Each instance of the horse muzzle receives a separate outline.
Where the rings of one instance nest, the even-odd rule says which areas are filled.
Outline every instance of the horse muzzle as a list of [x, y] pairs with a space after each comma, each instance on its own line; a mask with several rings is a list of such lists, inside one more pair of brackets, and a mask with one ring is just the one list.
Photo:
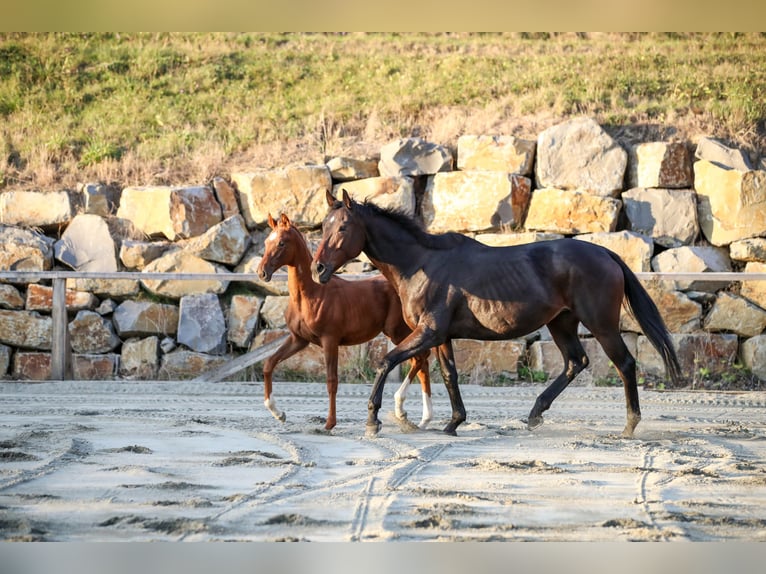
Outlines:
[[257, 269], [257, 273], [261, 280], [265, 282], [270, 282], [271, 278], [272, 278], [272, 274], [271, 270], [267, 270], [261, 267]]
[[314, 261], [311, 266], [312, 270], [312, 277], [315, 282], [322, 284], [326, 284], [330, 279], [333, 274], [334, 270], [330, 264], [326, 265], [322, 262]]

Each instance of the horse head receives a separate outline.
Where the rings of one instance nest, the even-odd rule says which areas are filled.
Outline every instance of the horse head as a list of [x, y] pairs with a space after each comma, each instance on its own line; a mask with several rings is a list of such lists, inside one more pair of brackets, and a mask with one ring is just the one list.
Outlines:
[[268, 218], [268, 224], [272, 231], [265, 241], [264, 254], [258, 267], [257, 272], [262, 280], [269, 282], [274, 272], [282, 266], [291, 262], [290, 236], [289, 234], [293, 227], [291, 222], [287, 216], [283, 213], [277, 222], [269, 213]]
[[330, 191], [326, 191], [326, 199], [330, 210], [323, 221], [322, 226], [322, 238], [312, 262], [312, 278], [319, 283], [327, 283], [335, 271], [347, 262], [360, 254], [365, 244], [366, 238], [364, 224], [357, 215], [359, 204], [353, 201], [346, 190], [342, 188], [342, 201], [334, 197]]

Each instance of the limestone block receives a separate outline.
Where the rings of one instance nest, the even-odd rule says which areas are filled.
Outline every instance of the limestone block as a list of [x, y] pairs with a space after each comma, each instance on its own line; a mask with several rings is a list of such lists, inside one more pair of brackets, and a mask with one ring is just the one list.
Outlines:
[[118, 334], [122, 339], [133, 337], [145, 337], [153, 335], [173, 335], [177, 332], [178, 322], [178, 307], [174, 305], [142, 301], [126, 300], [115, 309], [112, 319]]
[[[757, 305], [762, 309], [766, 309], [766, 280], [755, 280], [749, 281], [743, 280], [741, 283], [740, 295], [746, 298]], [[744, 273], [766, 273], [766, 263], [756, 262], [748, 262], [745, 267]]]
[[566, 234], [576, 234], [615, 231], [621, 207], [621, 202], [611, 197], [603, 197], [578, 191], [568, 191], [557, 189], [537, 189], [532, 193], [528, 212], [525, 223], [525, 229], [533, 231], [542, 231]]
[[766, 172], [758, 170], [746, 171], [727, 169], [706, 160], [701, 160], [694, 163], [695, 183], [698, 199], [698, 218], [702, 232], [710, 243], [717, 246], [724, 246], [738, 240], [766, 235]]
[[729, 147], [719, 140], [709, 137], [703, 137], [698, 140], [695, 152], [695, 157], [704, 160], [717, 164], [725, 168], [743, 171], [751, 170], [754, 168], [748, 155], [740, 149]]
[[367, 200], [380, 207], [388, 209], [395, 209], [412, 217], [415, 215], [416, 201], [412, 177], [392, 176], [384, 177], [380, 176], [342, 183], [333, 187], [333, 195], [338, 198], [342, 196], [341, 190], [346, 190], [353, 199], [359, 202]]
[[69, 338], [72, 349], [75, 353], [89, 354], [98, 353], [105, 353], [115, 350], [122, 342], [115, 332], [112, 321], [93, 311], [83, 310], [78, 312], [76, 316], [68, 325]]
[[656, 243], [665, 247], [675, 247], [692, 243], [699, 233], [696, 194], [693, 190], [651, 189], [636, 187], [622, 193], [622, 199], [631, 230], [653, 238]]
[[241, 215], [236, 214], [213, 226], [203, 234], [181, 243], [184, 250], [208, 261], [220, 263], [226, 265], [236, 265], [241, 259], [250, 244], [251, 239], [244, 219]]
[[[728, 255], [728, 250], [704, 245], [695, 246], [685, 246], [669, 249], [652, 258], [652, 269], [656, 272], [666, 272], [670, 273], [679, 272], [697, 273], [704, 272], [731, 272], [731, 262]], [[714, 292], [728, 285], [728, 282], [704, 280], [676, 280], [667, 282], [674, 289], [685, 291], [699, 291]]]
[[179, 308], [178, 343], [185, 345], [194, 351], [217, 355], [223, 354], [226, 350], [226, 323], [218, 297], [213, 293], [187, 295], [181, 298]]
[[49, 192], [27, 191], [4, 191], [0, 196], [0, 224], [9, 225], [15, 225], [30, 228], [47, 228], [56, 227], [68, 223], [73, 217], [72, 202], [68, 191]]
[[381, 148], [378, 169], [381, 176], [411, 176], [430, 175], [446, 171], [451, 171], [453, 167], [453, 158], [448, 149], [440, 145], [414, 137], [391, 141]]
[[264, 170], [253, 172], [232, 173], [232, 181], [237, 192], [242, 214], [249, 229], [266, 226], [269, 214], [275, 217], [284, 211], [297, 226], [320, 226], [327, 211], [326, 192], [332, 190], [332, 181], [329, 170], [326, 165], [303, 165], [274, 170]]
[[757, 262], [766, 263], [766, 238], [759, 237], [757, 238], [750, 238], [732, 242], [729, 246], [729, 250], [730, 258], [734, 260], [748, 262]]
[[13, 378], [23, 380], [45, 381], [50, 379], [51, 375], [52, 358], [50, 353], [35, 351], [17, 351], [13, 357], [13, 362], [11, 372]]
[[147, 265], [164, 254], [173, 247], [172, 243], [165, 241], [148, 242], [135, 240], [125, 239], [121, 244], [119, 254], [120, 260], [126, 268], [133, 270], [142, 270]]
[[260, 317], [266, 326], [271, 329], [286, 328], [285, 313], [289, 304], [289, 296], [272, 296], [270, 295], [265, 297], [260, 313]]
[[227, 340], [238, 347], [247, 348], [252, 341], [260, 318], [260, 310], [264, 298], [252, 295], [232, 295], [227, 317], [228, 327]]
[[0, 310], [0, 342], [15, 347], [38, 350], [51, 350], [52, 320], [50, 316], [42, 316], [36, 312], [24, 311]]
[[222, 216], [224, 220], [236, 215], [240, 215], [240, 209], [236, 192], [230, 183], [221, 177], [215, 177], [212, 183], [214, 194], [220, 205], [222, 210]]
[[360, 159], [340, 156], [332, 158], [326, 164], [334, 182], [345, 182], [370, 178], [375, 178], [379, 176], [378, 165], [378, 160]]
[[653, 188], [689, 188], [693, 186], [693, 177], [691, 156], [687, 147], [684, 143], [676, 142], [648, 142], [638, 144], [629, 148], [629, 160], [628, 179], [630, 187]]
[[[52, 310], [53, 288], [48, 286], [34, 284], [30, 284], [27, 289], [25, 308], [29, 311], [38, 311], [49, 312]], [[71, 312], [77, 312], [83, 310], [94, 310], [98, 304], [98, 299], [92, 293], [67, 289], [65, 291], [65, 302], [67, 310]]]
[[725, 292], [719, 292], [715, 303], [703, 322], [704, 329], [713, 332], [732, 332], [744, 337], [753, 337], [762, 333], [766, 327], [766, 311], [744, 298]]
[[72, 375], [75, 380], [110, 380], [114, 378], [117, 373], [120, 360], [120, 355], [113, 353], [106, 353], [104, 354], [75, 354], [72, 358]]
[[740, 346], [740, 358], [744, 366], [762, 381], [766, 381], [766, 335], [758, 335], [742, 342]]
[[159, 186], [155, 187], [146, 186], [144, 187], [130, 187], [123, 190], [117, 217], [130, 221], [136, 228], [150, 237], [164, 236], [170, 241], [197, 236], [222, 220], [221, 207], [211, 189], [207, 186], [181, 187]]
[[575, 237], [575, 239], [585, 241], [603, 246], [620, 256], [630, 269], [636, 272], [645, 272], [651, 269], [650, 261], [653, 254], [653, 242], [645, 236], [631, 231], [617, 231], [615, 232], [603, 232], [582, 234]]
[[0, 270], [7, 271], [41, 271], [50, 270], [53, 264], [54, 240], [40, 233], [12, 226], [0, 225]]
[[615, 197], [622, 191], [627, 162], [627, 152], [591, 118], [583, 117], [569, 120], [546, 129], [538, 135], [535, 169], [536, 188], [554, 188], [566, 190], [581, 190], [594, 195]]
[[103, 217], [111, 216], [115, 214], [119, 206], [120, 196], [121, 190], [112, 186], [99, 183], [87, 183], [80, 187], [81, 198], [80, 203], [83, 205], [84, 213], [97, 215]]
[[533, 140], [527, 140], [508, 135], [491, 136], [485, 135], [463, 135], [458, 138], [457, 147], [457, 166], [459, 170], [475, 170], [507, 172], [531, 177], [537, 142]]
[[120, 376], [128, 379], [149, 380], [157, 378], [159, 366], [159, 340], [157, 336], [151, 336], [143, 338], [131, 338], [124, 342], [121, 348], [119, 371]]
[[175, 299], [179, 299], [185, 295], [203, 293], [223, 293], [228, 288], [230, 271], [221, 265], [207, 261], [197, 256], [182, 250], [171, 250], [149, 264], [143, 269], [143, 273], [158, 272], [189, 274], [220, 274], [222, 278], [218, 280], [212, 279], [147, 279], [141, 280], [141, 284], [150, 292], [156, 295]]
[[448, 231], [481, 231], [506, 227], [521, 227], [529, 204], [531, 191], [531, 180], [523, 176], [501, 172], [469, 171], [440, 173], [428, 179], [422, 203], [422, 217], [427, 230], [432, 233], [440, 233]]
[[54, 255], [57, 260], [77, 271], [88, 272], [112, 272], [117, 271], [116, 247], [108, 226], [105, 220], [100, 215], [86, 214], [80, 214], [73, 219], [58, 241], [54, 244]]
[[196, 378], [207, 372], [220, 367], [231, 360], [231, 357], [223, 355], [212, 355], [179, 348], [162, 356], [160, 368], [158, 372], [158, 379], [163, 380], [184, 380]]

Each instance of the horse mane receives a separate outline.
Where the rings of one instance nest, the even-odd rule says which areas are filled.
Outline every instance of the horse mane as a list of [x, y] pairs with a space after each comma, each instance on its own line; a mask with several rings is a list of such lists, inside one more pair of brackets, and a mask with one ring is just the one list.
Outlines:
[[366, 199], [363, 203], [357, 203], [357, 206], [374, 214], [385, 218], [394, 222], [397, 226], [401, 227], [413, 237], [421, 245], [429, 249], [439, 250], [442, 249], [451, 249], [468, 242], [474, 242], [475, 240], [462, 234], [455, 232], [449, 232], [438, 234], [432, 234], [427, 232], [420, 221], [397, 209], [392, 207], [387, 208], [379, 206]]

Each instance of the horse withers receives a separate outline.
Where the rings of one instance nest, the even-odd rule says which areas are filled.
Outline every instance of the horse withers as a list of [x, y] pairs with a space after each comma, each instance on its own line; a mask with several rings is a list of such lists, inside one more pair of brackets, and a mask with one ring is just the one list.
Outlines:
[[[268, 283], [275, 271], [286, 265], [288, 269], [289, 304], [284, 317], [291, 336], [276, 352], [264, 362], [264, 404], [276, 419], [284, 421], [287, 415], [277, 408], [272, 392], [273, 371], [278, 364], [302, 350], [311, 343], [321, 347], [324, 353], [329, 409], [325, 429], [330, 430], [336, 426], [336, 398], [338, 383], [338, 347], [362, 344], [383, 333], [396, 345], [412, 332], [403, 319], [400, 301], [396, 292], [384, 277], [378, 276], [356, 281], [347, 281], [337, 277], [321, 285], [311, 279], [311, 253], [303, 234], [294, 226], [286, 215], [282, 214], [278, 222], [269, 214], [268, 221], [272, 231], [265, 241], [265, 250], [257, 271], [261, 278]], [[428, 364], [430, 350], [426, 349], [411, 358], [411, 367], [395, 396], [395, 415], [402, 425], [409, 424], [403, 407], [408, 386], [415, 376], [420, 379], [424, 411], [418, 427], [425, 428], [432, 417], [431, 391]]]
[[452, 406], [452, 418], [443, 430], [452, 435], [467, 416], [459, 390], [452, 339], [500, 340], [521, 337], [546, 325], [564, 358], [564, 369], [537, 398], [528, 418], [529, 429], [543, 424], [543, 413], [589, 361], [577, 334], [580, 322], [590, 330], [616, 368], [623, 382], [628, 416], [622, 435], [630, 438], [641, 418], [636, 379], [636, 365], [620, 334], [619, 320], [623, 299], [647, 337], [660, 354], [671, 379], [680, 381], [680, 367], [668, 331], [656, 306], [629, 267], [613, 251], [588, 242], [564, 239], [510, 247], [490, 247], [459, 233], [429, 234], [417, 221], [397, 211], [354, 201], [344, 189], [341, 202], [327, 192], [329, 211], [323, 222], [323, 236], [312, 265], [314, 280], [327, 284], [340, 266], [363, 251], [395, 287], [401, 300], [404, 316], [414, 331], [385, 356], [375, 378], [368, 406], [367, 433], [376, 434], [382, 426], [378, 418], [385, 376], [399, 363], [430, 348], [435, 348]]

